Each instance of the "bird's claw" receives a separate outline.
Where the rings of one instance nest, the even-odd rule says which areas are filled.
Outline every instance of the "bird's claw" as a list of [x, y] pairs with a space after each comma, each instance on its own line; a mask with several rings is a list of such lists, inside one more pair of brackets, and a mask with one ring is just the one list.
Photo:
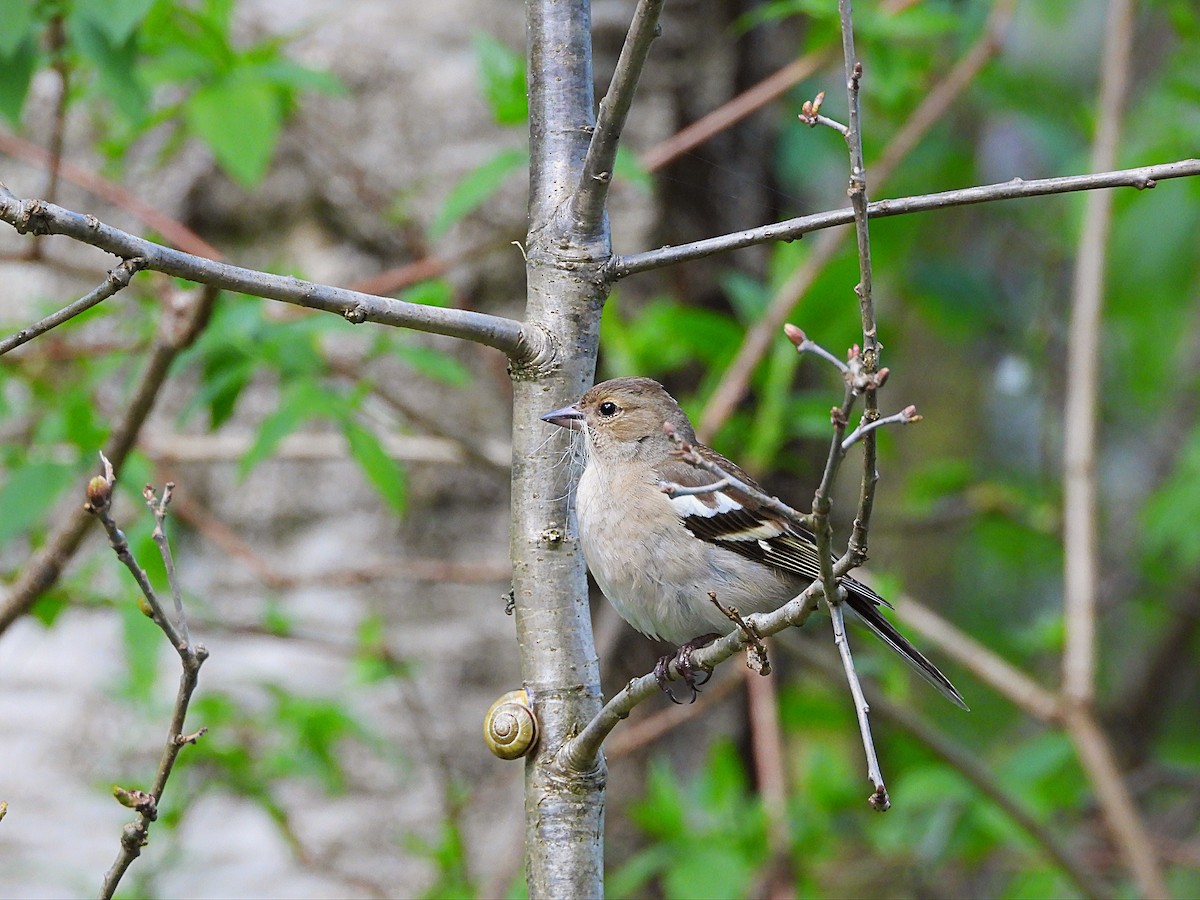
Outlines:
[[[711, 671], [703, 668], [697, 670], [692, 663], [692, 655], [698, 649], [707, 645], [720, 636], [716, 633], [709, 633], [693, 639], [680, 646], [676, 654], [665, 655], [658, 659], [654, 669], [654, 675], [658, 685], [673, 703], [683, 704], [670, 690], [670, 678], [669, 667], [673, 661], [680, 677], [691, 691], [691, 696], [687, 703], [694, 703], [698, 695], [700, 687], [706, 684], [711, 677]], [[698, 674], [703, 676], [703, 680], [697, 680]]]

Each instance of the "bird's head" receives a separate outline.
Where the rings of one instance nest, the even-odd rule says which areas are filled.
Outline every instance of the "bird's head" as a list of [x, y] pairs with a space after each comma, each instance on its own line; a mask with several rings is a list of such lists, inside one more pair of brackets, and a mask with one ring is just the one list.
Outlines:
[[589, 455], [598, 454], [604, 458], [632, 458], [648, 452], [661, 456], [669, 442], [663, 430], [664, 423], [670, 423], [679, 435], [690, 442], [695, 440], [694, 428], [675, 400], [656, 380], [640, 377], [622, 377], [603, 382], [590, 389], [573, 405], [542, 415], [543, 421], [584, 433]]

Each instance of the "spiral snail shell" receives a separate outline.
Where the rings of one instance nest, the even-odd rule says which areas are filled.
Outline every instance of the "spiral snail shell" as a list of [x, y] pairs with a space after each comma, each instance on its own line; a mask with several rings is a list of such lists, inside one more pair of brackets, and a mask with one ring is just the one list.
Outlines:
[[505, 693], [492, 704], [485, 717], [484, 728], [484, 741], [493, 754], [503, 759], [516, 759], [529, 753], [536, 743], [538, 736], [538, 723], [525, 690], [521, 689]]

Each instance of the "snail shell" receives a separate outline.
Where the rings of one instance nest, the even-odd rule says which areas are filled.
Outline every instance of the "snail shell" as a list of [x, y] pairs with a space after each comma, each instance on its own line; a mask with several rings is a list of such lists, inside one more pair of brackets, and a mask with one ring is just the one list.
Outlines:
[[516, 759], [529, 753], [536, 743], [538, 736], [538, 723], [525, 690], [521, 689], [505, 693], [493, 703], [485, 716], [484, 729], [484, 741], [493, 754], [503, 759]]

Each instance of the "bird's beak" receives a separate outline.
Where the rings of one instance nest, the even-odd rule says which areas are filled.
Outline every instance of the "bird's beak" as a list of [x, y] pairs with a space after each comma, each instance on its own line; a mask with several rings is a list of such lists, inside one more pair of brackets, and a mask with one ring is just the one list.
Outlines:
[[540, 417], [543, 421], [572, 430], [581, 430], [584, 425], [584, 414], [572, 405], [548, 413]]

